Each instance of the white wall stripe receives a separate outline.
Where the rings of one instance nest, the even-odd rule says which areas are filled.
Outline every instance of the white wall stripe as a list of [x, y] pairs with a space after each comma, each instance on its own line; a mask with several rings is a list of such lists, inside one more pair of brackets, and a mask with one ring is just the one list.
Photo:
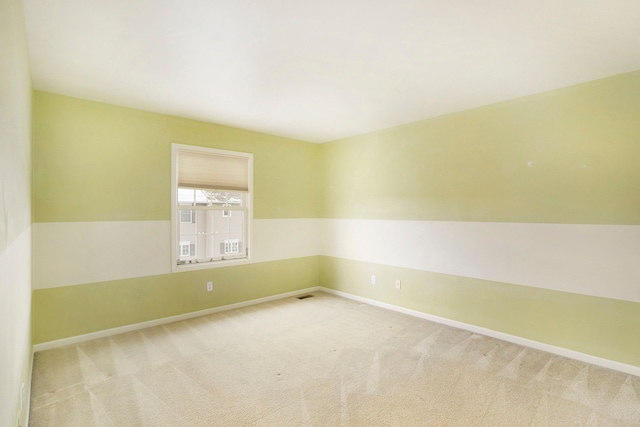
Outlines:
[[33, 289], [57, 287], [170, 273], [170, 221], [129, 221], [109, 222], [94, 222], [38, 223], [33, 225]]
[[321, 219], [263, 219], [253, 221], [253, 234], [252, 238], [253, 250], [253, 262], [262, 262], [320, 255], [321, 245]]
[[[262, 219], [253, 221], [253, 262], [264, 262], [320, 255], [522, 285], [594, 296], [640, 302], [640, 226], [608, 225], [544, 224], [324, 219]], [[33, 225], [34, 289], [38, 289], [164, 274], [170, 274], [170, 221], [131, 221], [124, 222], [37, 223]]]
[[[171, 230], [170, 221], [133, 221], [103, 222], [37, 223], [33, 225], [33, 254], [34, 264], [33, 289], [40, 289], [157, 275], [171, 273]], [[279, 219], [267, 220], [253, 220], [252, 253], [252, 262], [264, 262], [319, 255], [320, 249], [321, 224], [319, 219]]]
[[546, 224], [411, 221], [373, 220], [324, 220], [322, 224], [322, 254], [334, 257], [515, 284], [601, 297], [640, 302], [640, 226], [607, 225]]

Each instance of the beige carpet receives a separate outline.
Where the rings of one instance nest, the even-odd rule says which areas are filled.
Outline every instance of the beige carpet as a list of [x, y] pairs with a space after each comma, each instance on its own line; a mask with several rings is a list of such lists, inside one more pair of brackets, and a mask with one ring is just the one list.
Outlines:
[[640, 378], [623, 374], [319, 292], [309, 299], [290, 298], [37, 353], [34, 363], [30, 426], [72, 426], [488, 426], [615, 426], [640, 425]]

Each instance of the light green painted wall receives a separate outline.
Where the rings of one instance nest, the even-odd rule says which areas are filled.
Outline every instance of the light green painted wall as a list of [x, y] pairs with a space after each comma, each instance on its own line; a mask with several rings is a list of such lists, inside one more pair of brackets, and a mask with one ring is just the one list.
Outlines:
[[[321, 275], [320, 284], [325, 287], [458, 321], [624, 363], [640, 366], [640, 341], [637, 336], [640, 325], [640, 303], [588, 296], [417, 270], [321, 256], [320, 267]], [[401, 290], [395, 289], [394, 281], [399, 278], [403, 281]], [[376, 285], [370, 285], [369, 278], [371, 274], [376, 274]]]
[[[35, 221], [169, 220], [169, 144], [175, 142], [254, 152], [255, 218], [291, 218], [304, 217], [553, 223], [640, 224], [640, 170], [635, 163], [640, 157], [640, 71], [436, 118], [319, 146], [256, 133], [39, 92], [35, 93]], [[640, 366], [639, 349], [631, 334], [639, 325], [639, 304], [339, 259], [314, 257], [219, 269], [34, 291], [34, 341], [42, 342], [322, 284], [331, 288], [570, 349]], [[403, 291], [395, 294], [392, 286], [373, 288], [366, 284], [373, 269], [383, 282], [402, 277]], [[210, 276], [227, 284], [203, 300], [200, 287]], [[281, 274], [291, 274], [283, 285]]]
[[[34, 222], [132, 221], [139, 220], [170, 220], [171, 142], [254, 153], [253, 215], [257, 219], [286, 218], [315, 218], [319, 216], [319, 146], [315, 144], [153, 113], [36, 91], [34, 99], [35, 142], [34, 167]], [[37, 290], [33, 294], [33, 342], [38, 343], [262, 297], [318, 285], [317, 259], [313, 257], [183, 273]], [[216, 292], [204, 293], [204, 283], [214, 280]]]
[[[314, 144], [217, 125], [36, 91], [34, 98], [34, 222], [132, 221], [141, 220], [170, 220], [171, 142], [254, 153], [254, 168], [253, 214], [256, 219], [287, 218], [315, 218], [319, 216], [319, 146]], [[319, 276], [317, 258], [312, 257], [191, 272], [35, 290], [33, 294], [33, 340], [39, 343], [286, 292], [317, 285]], [[204, 293], [204, 283], [214, 280], [216, 291]]]
[[323, 170], [322, 216], [326, 218], [346, 218], [551, 223], [640, 224], [640, 79], [640, 71], [418, 122], [378, 132], [332, 142], [321, 146]]
[[[306, 257], [286, 260], [171, 274], [55, 288], [33, 290], [33, 315], [34, 343], [40, 343], [137, 323], [231, 304], [317, 286], [319, 277], [319, 257]], [[206, 281], [213, 281], [214, 291], [205, 292]]]
[[170, 200], [171, 142], [254, 153], [254, 218], [313, 218], [319, 216], [319, 145], [201, 122], [36, 91], [34, 99], [35, 142], [34, 157], [34, 222], [114, 221], [135, 220], [170, 220]]
[[22, 0], [0, 0], [0, 245], [0, 426], [15, 426], [17, 416], [25, 426], [26, 415], [26, 403], [20, 412], [20, 385], [25, 384], [27, 394], [30, 387], [31, 345], [30, 324], [31, 307], [30, 244], [31, 208], [31, 109], [32, 101], [31, 80]]
[[[587, 224], [640, 225], [640, 71], [526, 97], [321, 145], [323, 172], [322, 215], [326, 218]], [[640, 304], [461, 277], [323, 257], [321, 265], [321, 285], [388, 303], [634, 365], [640, 366], [640, 345], [634, 334], [640, 325]], [[370, 274], [377, 274], [382, 287], [372, 287], [369, 283]], [[397, 292], [392, 283], [397, 277], [403, 280], [403, 289]]]
[[24, 25], [22, 14], [22, 2], [18, 0], [2, 0], [0, 4], [2, 8], [0, 18], [0, 46], [2, 53], [0, 57], [0, 252], [4, 251], [19, 235], [31, 225], [31, 116], [31, 81]]

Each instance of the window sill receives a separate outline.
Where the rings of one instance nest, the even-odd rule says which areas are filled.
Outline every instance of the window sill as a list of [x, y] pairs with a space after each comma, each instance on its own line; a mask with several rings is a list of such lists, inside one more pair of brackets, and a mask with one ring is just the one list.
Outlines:
[[174, 264], [172, 268], [172, 273], [184, 272], [198, 270], [208, 269], [233, 266], [247, 264], [251, 263], [251, 258], [235, 258], [237, 259], [221, 260], [215, 261], [185, 264], [178, 265]]

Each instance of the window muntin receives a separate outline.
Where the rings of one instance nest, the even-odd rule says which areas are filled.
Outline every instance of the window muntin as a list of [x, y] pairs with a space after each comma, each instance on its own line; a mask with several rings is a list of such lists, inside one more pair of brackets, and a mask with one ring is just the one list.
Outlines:
[[[173, 272], [185, 268], [204, 268], [215, 264], [220, 261], [236, 261], [249, 259], [249, 232], [251, 195], [250, 191], [252, 158], [250, 154], [191, 147], [174, 144], [173, 196], [173, 218], [179, 218], [173, 221], [174, 261]], [[243, 158], [249, 175], [246, 179], [248, 191], [242, 191], [244, 184], [238, 182], [240, 176], [236, 171], [233, 177], [235, 187], [228, 189], [206, 188], [206, 183], [198, 182], [197, 188], [178, 183], [181, 150], [189, 153], [189, 164], [196, 164], [202, 170], [202, 164], [194, 153], [202, 151], [206, 164], [207, 156], [215, 156], [214, 166], [224, 165], [225, 158], [234, 158], [229, 167], [236, 167]], [[219, 179], [219, 173], [215, 171], [212, 175]], [[199, 176], [205, 176], [209, 171], [205, 172]], [[220, 153], [220, 158], [215, 157]]]

